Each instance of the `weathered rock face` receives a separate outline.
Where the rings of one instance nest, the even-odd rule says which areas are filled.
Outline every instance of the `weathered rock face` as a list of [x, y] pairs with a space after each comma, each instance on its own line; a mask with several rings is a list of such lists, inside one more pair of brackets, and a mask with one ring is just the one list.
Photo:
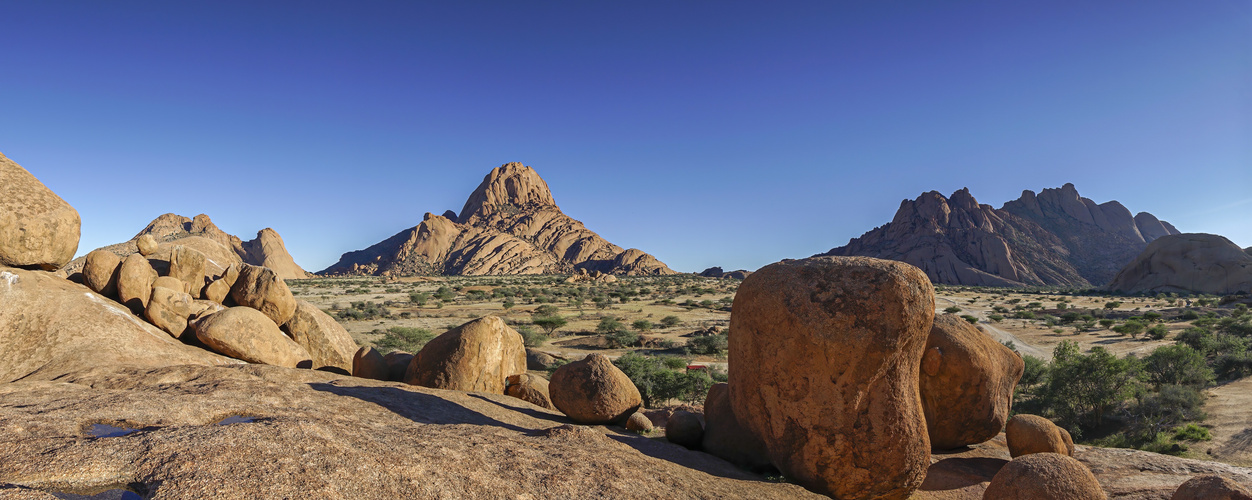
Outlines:
[[1230, 479], [1215, 475], [1201, 475], [1193, 478], [1183, 483], [1171, 498], [1171, 500], [1252, 500], [1252, 492]]
[[588, 424], [604, 424], [623, 421], [642, 406], [642, 397], [632, 381], [605, 356], [600, 354], [591, 354], [582, 360], [573, 362], [560, 367], [553, 373], [549, 385], [549, 396], [554, 406], [576, 422]]
[[357, 344], [340, 324], [327, 314], [305, 301], [298, 301], [293, 316], [283, 327], [293, 340], [307, 351], [312, 359], [314, 369], [326, 367], [336, 367], [350, 374], [353, 367], [353, 357], [358, 349]]
[[206, 258], [204, 254], [192, 248], [178, 245], [171, 250], [169, 262], [169, 276], [176, 278], [187, 284], [188, 293], [194, 298], [200, 298], [201, 291], [205, 285], [205, 272]]
[[145, 308], [150, 297], [154, 282], [158, 278], [158, 274], [146, 258], [138, 254], [131, 254], [124, 259], [119, 269], [117, 284], [119, 302], [128, 307], [133, 311], [141, 311]]
[[999, 434], [1007, 422], [1014, 389], [1024, 370], [1024, 362], [1020, 356], [964, 320], [953, 315], [935, 316], [922, 361], [919, 386], [932, 449], [945, 450], [984, 442]]
[[666, 439], [670, 442], [689, 449], [700, 449], [703, 439], [704, 429], [699, 417], [695, 413], [684, 411], [679, 411], [669, 418], [665, 430]]
[[50, 379], [70, 372], [98, 367], [129, 366], [153, 367], [171, 364], [225, 364], [233, 361], [181, 343], [135, 316], [115, 302], [95, 294], [87, 288], [45, 272], [0, 268], [0, 384], [28, 377]]
[[410, 364], [404, 381], [409, 384], [432, 388], [466, 391], [474, 391], [504, 394], [508, 376], [526, 372], [525, 349], [521, 335], [506, 325], [499, 317], [489, 316], [469, 322], [438, 336], [427, 343], [416, 355]]
[[201, 318], [195, 322], [195, 333], [198, 339], [216, 352], [238, 359], [250, 362], [293, 368], [311, 359], [307, 351], [289, 338], [264, 314], [250, 307], [233, 307]]
[[925, 193], [915, 200], [904, 200], [891, 223], [875, 229], [823, 255], [858, 255], [902, 261], [920, 267], [934, 283], [987, 286], [1058, 285], [1086, 286], [1104, 284], [1163, 230], [1172, 235], [1178, 232], [1145, 212], [1139, 216], [1151, 229], [1146, 235], [1127, 209], [1114, 200], [1100, 205], [1079, 196], [1072, 183], [1058, 189], [1045, 189], [1038, 195], [1028, 190], [1017, 200], [1006, 203], [1001, 209], [979, 204], [965, 188], [946, 198], [936, 192]]
[[239, 275], [231, 289], [231, 297], [238, 305], [250, 307], [264, 313], [275, 325], [285, 325], [295, 313], [297, 304], [290, 290], [282, 279], [272, 269], [245, 264], [239, 268]]
[[62, 267], [72, 259], [79, 243], [81, 221], [77, 211], [15, 162], [0, 154], [0, 185], [4, 191], [0, 195], [0, 266], [6, 266], [55, 270]]
[[556, 410], [549, 397], [549, 384], [547, 380], [538, 376], [523, 373], [509, 376], [507, 380], [507, 386], [505, 390], [505, 394], [531, 403], [541, 407]]
[[906, 498], [924, 480], [930, 449], [918, 387], [919, 366], [934, 314], [934, 290], [925, 275], [916, 268], [899, 262], [859, 257], [820, 257], [769, 265], [745, 279], [734, 299], [729, 344], [730, 397], [735, 417], [764, 442], [770, 461], [786, 476], [815, 491], [839, 498]]
[[1002, 468], [993, 478], [984, 494], [983, 499], [1008, 500], [1060, 499], [1075, 500], [1105, 500], [1107, 497], [1094, 475], [1079, 461], [1068, 456], [1051, 453], [1040, 453], [1014, 459]]
[[1021, 456], [1038, 453], [1055, 453], [1070, 456], [1074, 453], [1074, 445], [1069, 432], [1043, 417], [1026, 414], [1019, 414], [1010, 419], [1006, 426], [1005, 433], [1011, 456], [1015, 458]]
[[110, 252], [97, 250], [89, 253], [86, 257], [83, 271], [84, 283], [94, 291], [106, 297], [116, 297], [118, 275], [122, 262], [120, 257]]
[[188, 320], [192, 313], [192, 297], [180, 289], [175, 290], [160, 286], [154, 286], [151, 297], [144, 312], [146, 318], [154, 325], [176, 338], [182, 338], [188, 324]]
[[[165, 262], [171, 261], [174, 247], [181, 246], [193, 249], [205, 255], [205, 276], [218, 276], [230, 265], [249, 264], [272, 268], [283, 279], [305, 279], [311, 275], [296, 265], [277, 232], [269, 228], [259, 231], [255, 239], [247, 241], [226, 233], [216, 226], [207, 215], [200, 214], [193, 219], [170, 213], [159, 216], [129, 241], [103, 247], [99, 250], [109, 251], [123, 257], [136, 252]], [[83, 259], [76, 259], [64, 267], [70, 273], [76, 272], [83, 267]]]
[[1122, 269], [1106, 288], [1111, 291], [1130, 293], [1151, 292], [1178, 292], [1212, 294], [1230, 294], [1242, 292], [1252, 292], [1252, 257], [1228, 239], [1217, 235], [1198, 233], [1188, 233], [1164, 236], [1154, 241], [1137, 257]]
[[353, 362], [352, 375], [356, 377], [384, 381], [388, 381], [388, 366], [382, 354], [372, 347], [365, 346], [359, 349], [354, 355]]
[[[560, 427], [566, 417], [503, 395], [461, 393], [261, 365], [246, 365], [233, 368], [178, 366], [155, 369], [112, 369], [79, 374], [52, 382], [30, 381], [0, 385], [0, 481], [64, 493], [83, 493], [121, 484], [159, 498], [185, 499], [200, 498], [584, 498], [590, 493], [607, 498], [716, 498], [805, 499], [818, 497], [794, 485], [768, 481], [708, 456], [629, 433], [581, 426]], [[90, 422], [145, 430], [116, 437], [93, 438]], [[218, 426], [228, 416], [235, 422]]]
[[750, 470], [757, 470], [769, 465], [768, 455], [764, 443], [750, 430], [743, 426], [734, 415], [730, 399], [728, 383], [717, 383], [709, 389], [704, 405], [705, 425], [701, 448], [706, 452]]
[[610, 243], [563, 213], [556, 205], [546, 184], [532, 168], [516, 163], [511, 163], [492, 170], [469, 198], [459, 216], [447, 212], [443, 217], [428, 213], [419, 225], [363, 250], [345, 253], [337, 263], [319, 274], [440, 275], [556, 274], [572, 272], [576, 268], [618, 274], [645, 275], [675, 274], [670, 269], [650, 255], [636, 249], [624, 250]]

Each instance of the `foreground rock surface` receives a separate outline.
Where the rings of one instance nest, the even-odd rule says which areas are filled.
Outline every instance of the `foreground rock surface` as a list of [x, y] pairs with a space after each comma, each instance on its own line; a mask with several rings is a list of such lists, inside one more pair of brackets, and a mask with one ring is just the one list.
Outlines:
[[507, 325], [499, 317], [489, 316], [469, 322], [442, 334], [427, 343], [410, 362], [404, 381], [410, 384], [433, 388], [467, 391], [475, 391], [504, 394], [509, 376], [526, 372], [525, 348], [521, 335]]
[[898, 262], [858, 257], [821, 257], [773, 264], [757, 271], [742, 282], [734, 300], [729, 343], [730, 396], [735, 417], [764, 442], [771, 463], [789, 478], [813, 490], [839, 498], [905, 498], [923, 481], [930, 449], [918, 388], [918, 367], [934, 315], [934, 291], [927, 277], [917, 268]]
[[18, 164], [0, 154], [0, 266], [7, 266], [56, 270], [73, 259], [79, 243], [81, 219], [76, 210]]
[[963, 319], [953, 315], [946, 314], [935, 317], [921, 365], [922, 371], [919, 382], [928, 433], [933, 450], [945, 450], [983, 442], [999, 434], [1008, 420], [1014, 389], [1024, 370], [1024, 362], [1021, 357]]
[[0, 267], [0, 383], [29, 377], [46, 379], [97, 366], [129, 366], [152, 367], [173, 364], [223, 364], [236, 362], [203, 350], [185, 345], [134, 315], [119, 304], [96, 294], [87, 288], [45, 272]]
[[[123, 485], [152, 498], [388, 498], [751, 498], [755, 499], [818, 498], [798, 486], [773, 482], [739, 471], [723, 461], [629, 433], [613, 433], [606, 429], [570, 426], [563, 416], [502, 395], [471, 394], [346, 377], [316, 371], [249, 365], [235, 368], [173, 367], [139, 370], [98, 370], [50, 382], [24, 382], [0, 385], [0, 420], [7, 430], [0, 434], [0, 482], [71, 493]], [[89, 432], [95, 423], [142, 431], [115, 437], [93, 438]], [[227, 417], [243, 417], [246, 421], [219, 425]]]

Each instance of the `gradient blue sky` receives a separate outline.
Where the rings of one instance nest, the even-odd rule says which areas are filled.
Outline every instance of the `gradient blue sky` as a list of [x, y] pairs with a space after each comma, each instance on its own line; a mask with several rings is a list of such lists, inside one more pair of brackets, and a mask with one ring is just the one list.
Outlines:
[[547, 180], [561, 209], [616, 244], [646, 250], [678, 270], [749, 268], [823, 252], [890, 220], [902, 199], [968, 187], [979, 201], [998, 207], [1021, 193], [1073, 182], [1084, 196], [1155, 214], [1187, 232], [1221, 233], [1244, 247], [1252, 243], [1252, 2], [1242, 1], [994, 1], [978, 2], [377, 2], [0, 2], [0, 151], [30, 170], [83, 214], [81, 253], [130, 238], [160, 213], [209, 214], [222, 229], [248, 239], [264, 226], [278, 230], [298, 263], [313, 271], [421, 221], [422, 213], [457, 209], [490, 168], [516, 160], [532, 166]]

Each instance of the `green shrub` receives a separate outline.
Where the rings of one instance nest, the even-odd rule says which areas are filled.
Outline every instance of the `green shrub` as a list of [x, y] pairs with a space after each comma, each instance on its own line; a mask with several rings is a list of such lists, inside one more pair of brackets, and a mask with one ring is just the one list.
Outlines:
[[642, 332], [646, 332], [650, 331], [654, 327], [651, 321], [644, 319], [633, 321], [632, 326], [636, 331]]
[[665, 404], [668, 400], [676, 399], [692, 404], [702, 402], [713, 382], [712, 376], [702, 371], [685, 372], [685, 360], [681, 369], [670, 369], [671, 359], [683, 360], [681, 358], [644, 356], [633, 352], [622, 355], [613, 364], [623, 371], [633, 382], [641, 394], [645, 407], [655, 407]]
[[381, 352], [386, 353], [398, 350], [416, 353], [428, 342], [436, 336], [431, 331], [426, 329], [407, 327], [391, 327], [384, 332], [384, 337], [374, 344]]
[[638, 345], [640, 341], [640, 337], [637, 333], [623, 329], [605, 335], [605, 338], [610, 348], [624, 348]]
[[950, 314], [954, 314], [959, 312], [963, 310], [959, 307], [955, 306], [950, 306], [946, 308], [945, 307], [944, 312]]
[[671, 328], [677, 326], [681, 321], [678, 317], [673, 315], [663, 317], [660, 321], [661, 325], [666, 328]]
[[608, 334], [622, 331], [626, 329], [624, 325], [614, 317], [606, 317], [601, 319], [596, 328], [596, 333]]
[[724, 334], [712, 335], [697, 337], [691, 340], [688, 345], [688, 350], [695, 354], [713, 355], [714, 356], [724, 354], [728, 348], [728, 336]]
[[529, 325], [519, 325], [514, 329], [523, 337], [524, 345], [527, 347], [538, 347], [543, 345], [550, 337], [546, 334], [535, 331], [535, 329]]
[[568, 322], [566, 319], [560, 316], [549, 316], [545, 317], [536, 317], [532, 319], [532, 323], [542, 329], [548, 334], [550, 335], [560, 328], [565, 326]]
[[1147, 329], [1145, 333], [1146, 337], [1155, 340], [1160, 340], [1165, 338], [1168, 333], [1168, 329], [1163, 325], [1159, 324]]
[[1189, 423], [1184, 426], [1177, 427], [1174, 431], [1174, 439], [1180, 441], [1210, 441], [1212, 437], [1208, 429], [1193, 423]]
[[961, 315], [960, 317], [966, 321], [971, 324], [977, 324], [979, 320], [978, 319], [977, 317], [970, 315], [966, 314], [968, 315]]

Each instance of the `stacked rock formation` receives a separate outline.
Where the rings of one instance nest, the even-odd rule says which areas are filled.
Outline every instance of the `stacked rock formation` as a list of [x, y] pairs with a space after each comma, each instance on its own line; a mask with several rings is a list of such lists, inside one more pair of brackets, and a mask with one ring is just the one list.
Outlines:
[[654, 257], [637, 249], [623, 249], [607, 241], [561, 211], [557, 206], [547, 185], [532, 168], [518, 163], [510, 163], [492, 170], [467, 200], [459, 216], [449, 211], [441, 216], [427, 213], [422, 222], [364, 250], [345, 253], [337, 263], [319, 273], [325, 275], [475, 275], [568, 274], [577, 269], [627, 275], [666, 275], [675, 273]]
[[[250, 264], [271, 269], [282, 279], [306, 279], [311, 275], [294, 262], [279, 234], [271, 228], [262, 229], [253, 240], [245, 241], [218, 228], [207, 215], [201, 214], [192, 219], [171, 213], [159, 216], [130, 240], [96, 249], [109, 252], [123, 258], [131, 254], [138, 253], [168, 262], [171, 258], [170, 252], [175, 245], [195, 249], [205, 256], [207, 272], [219, 274], [232, 265]], [[76, 259], [65, 266], [65, 273], [69, 275], [81, 271], [85, 264], [84, 259]]]
[[1189, 233], [1164, 236], [1150, 243], [1144, 251], [1122, 269], [1106, 288], [1111, 291], [1129, 293], [1156, 293], [1175, 292], [1209, 294], [1231, 294], [1252, 292], [1252, 256], [1229, 240], [1221, 236], [1201, 233]]
[[720, 267], [711, 267], [697, 274], [700, 276], [707, 277], [729, 279], [737, 279], [741, 280], [752, 274], [752, 271], [742, 270], [738, 270], [726, 272]]
[[978, 203], [966, 188], [947, 198], [934, 191], [923, 194], [915, 200], [904, 200], [891, 222], [822, 255], [865, 256], [903, 261], [923, 269], [933, 283], [990, 286], [1053, 285], [1085, 286], [1105, 284], [1152, 241], [1163, 236], [1180, 233], [1173, 226], [1147, 213], [1134, 216], [1116, 200], [1100, 204], [1080, 196], [1072, 183], [1057, 189], [1044, 189], [1038, 195], [1026, 189], [1019, 199], [1006, 203], [1000, 210]]
[[985, 442], [998, 434], [1007, 422], [1014, 389], [1024, 370], [1024, 361], [1020, 356], [954, 314], [935, 316], [922, 360], [919, 386], [932, 449], [945, 450]]

